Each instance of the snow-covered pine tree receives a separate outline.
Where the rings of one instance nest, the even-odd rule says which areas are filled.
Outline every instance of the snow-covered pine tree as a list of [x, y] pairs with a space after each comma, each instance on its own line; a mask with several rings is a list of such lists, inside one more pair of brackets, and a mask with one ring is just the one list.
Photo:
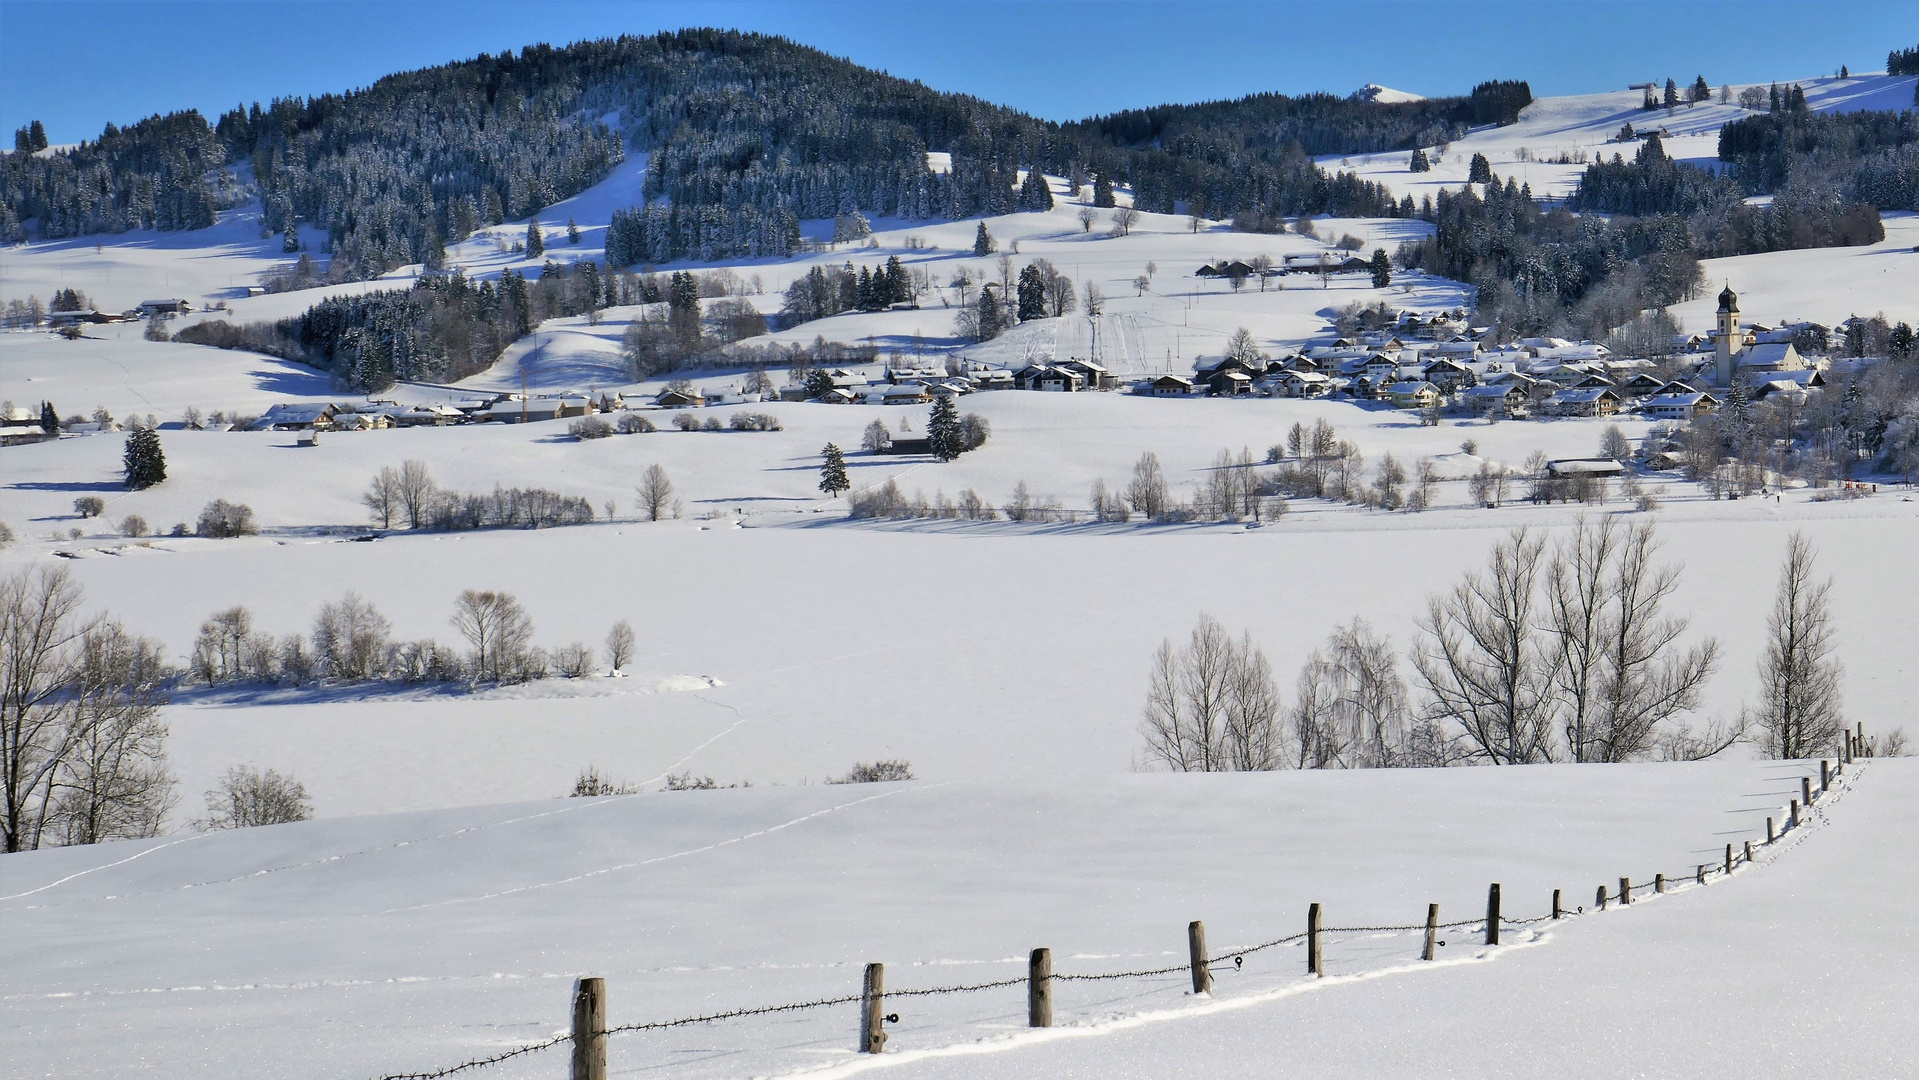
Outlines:
[[142, 490], [166, 480], [165, 460], [158, 432], [151, 428], [141, 428], [129, 434], [123, 454], [124, 486], [131, 490]]
[[936, 460], [944, 462], [956, 459], [964, 451], [964, 441], [960, 423], [952, 397], [947, 394], [935, 398], [927, 425], [927, 432], [930, 450]]
[[1117, 206], [1112, 183], [1106, 173], [1102, 172], [1096, 176], [1094, 186], [1094, 206], [1098, 208], [1110, 208]]
[[1036, 263], [1028, 263], [1020, 273], [1017, 286], [1017, 317], [1020, 322], [1046, 317], [1046, 288], [1043, 274]]
[[526, 253], [529, 258], [537, 258], [543, 256], [545, 249], [544, 236], [538, 221], [530, 221], [526, 232]]
[[1430, 161], [1423, 148], [1417, 148], [1413, 151], [1409, 164], [1409, 171], [1415, 173], [1429, 172], [1431, 168]]
[[1483, 153], [1475, 153], [1470, 161], [1469, 170], [1469, 183], [1479, 183], [1490, 184], [1495, 182], [1489, 161]]
[[581, 232], [575, 219], [569, 218], [567, 223], [566, 232], [569, 244], [576, 245], [581, 242]]
[[289, 214], [286, 219], [283, 241], [283, 253], [297, 253], [301, 246], [296, 224], [294, 218]]
[[983, 257], [992, 253], [997, 250], [996, 242], [987, 229], [985, 222], [981, 221], [978, 226], [973, 247], [973, 253], [975, 257]]
[[836, 497], [839, 493], [850, 489], [843, 453], [835, 444], [829, 442], [823, 449], [819, 487], [829, 498]]

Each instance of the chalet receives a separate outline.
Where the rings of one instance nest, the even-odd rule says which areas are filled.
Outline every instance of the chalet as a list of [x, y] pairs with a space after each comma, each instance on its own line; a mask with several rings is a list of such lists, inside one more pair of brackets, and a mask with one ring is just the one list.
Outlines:
[[594, 411], [600, 413], [608, 413], [625, 411], [627, 407], [624, 395], [615, 391], [604, 391], [592, 399], [592, 406]]
[[1210, 394], [1225, 397], [1248, 395], [1253, 391], [1253, 379], [1245, 370], [1237, 368], [1223, 368], [1216, 371], [1204, 380]]
[[1076, 392], [1084, 388], [1086, 380], [1079, 372], [1060, 366], [1035, 364], [1022, 369], [1014, 374], [1015, 385], [1022, 390], [1050, 392]]
[[1155, 397], [1180, 397], [1191, 396], [1195, 391], [1195, 384], [1193, 380], [1180, 375], [1166, 374], [1157, 377], [1142, 385], [1147, 388], [1146, 392]]
[[1013, 389], [1015, 384], [1013, 373], [1003, 369], [988, 369], [972, 373], [969, 378], [976, 391]]
[[705, 398], [699, 391], [691, 389], [668, 389], [655, 397], [655, 405], [661, 408], [675, 408], [698, 407], [705, 405]]
[[1619, 411], [1621, 397], [1611, 388], [1603, 388], [1562, 390], [1552, 395], [1547, 401], [1547, 410], [1557, 415], [1599, 417], [1614, 415]]
[[1662, 381], [1650, 373], [1640, 372], [1629, 377], [1618, 384], [1616, 388], [1625, 397], [1642, 397], [1659, 392], [1663, 385]]
[[1367, 358], [1360, 372], [1377, 382], [1382, 379], [1397, 379], [1400, 366], [1396, 357], [1383, 353], [1377, 353]]
[[1422, 380], [1397, 382], [1387, 386], [1383, 392], [1386, 398], [1397, 408], [1426, 408], [1435, 404], [1439, 398], [1439, 391], [1433, 384]]
[[1751, 345], [1737, 356], [1737, 367], [1741, 374], [1752, 372], [1777, 372], [1806, 370], [1807, 364], [1789, 341], [1781, 343], [1768, 343]]
[[903, 383], [892, 385], [883, 385], [877, 384], [868, 386], [860, 396], [866, 405], [906, 405], [922, 403], [932, 400], [932, 396], [924, 385], [917, 383]]
[[1460, 401], [1469, 411], [1483, 415], [1516, 417], [1524, 413], [1529, 392], [1529, 384], [1515, 379], [1466, 388], [1459, 396]]
[[332, 429], [339, 431], [356, 431], [384, 429], [390, 426], [389, 418], [379, 411], [360, 413], [352, 413], [336, 416]]
[[930, 439], [926, 434], [902, 433], [895, 434], [882, 452], [893, 455], [914, 454], [932, 454]]
[[819, 395], [818, 399], [821, 403], [830, 404], [856, 404], [860, 399], [852, 390], [841, 387], [835, 387]]
[[1464, 387], [1469, 387], [1475, 384], [1477, 380], [1473, 372], [1466, 366], [1453, 359], [1442, 358], [1422, 366], [1419, 377], [1424, 381], [1431, 383], [1443, 393], [1453, 393]]
[[311, 430], [331, 427], [335, 416], [340, 410], [335, 404], [328, 402], [313, 403], [276, 403], [254, 423], [253, 430]]
[[1314, 371], [1288, 371], [1279, 376], [1276, 388], [1282, 396], [1301, 398], [1315, 398], [1324, 396], [1332, 391], [1333, 387], [1329, 377]]
[[191, 313], [193, 309], [191, 303], [184, 299], [172, 298], [170, 299], [153, 299], [140, 302], [138, 309], [143, 316], [164, 315], [181, 315]]
[[1715, 411], [1720, 401], [1711, 394], [1699, 390], [1680, 393], [1662, 392], [1645, 398], [1640, 406], [1641, 413], [1652, 420], [1688, 421]]
[[1069, 360], [1060, 366], [1081, 375], [1086, 388], [1097, 390], [1111, 390], [1117, 388], [1118, 380], [1108, 368], [1094, 361], [1076, 358]]

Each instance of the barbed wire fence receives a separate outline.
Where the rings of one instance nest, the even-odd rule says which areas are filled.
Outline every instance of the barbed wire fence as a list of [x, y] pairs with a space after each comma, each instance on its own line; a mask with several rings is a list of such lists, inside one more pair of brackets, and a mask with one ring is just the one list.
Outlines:
[[385, 1073], [376, 1080], [434, 1080], [478, 1070], [566, 1045], [572, 1046], [572, 1080], [605, 1080], [609, 1037], [859, 1004], [863, 1010], [859, 1050], [879, 1054], [888, 1040], [884, 1027], [899, 1020], [898, 1014], [885, 1012], [885, 1000], [969, 994], [1026, 986], [1030, 1027], [1052, 1027], [1052, 983], [1099, 982], [1190, 974], [1194, 993], [1211, 993], [1213, 968], [1225, 965], [1240, 971], [1247, 957], [1304, 941], [1308, 975], [1323, 976], [1325, 935], [1426, 932], [1422, 960], [1434, 960], [1435, 933], [1481, 927], [1486, 946], [1499, 946], [1501, 928], [1519, 929], [1589, 915], [1632, 904], [1640, 894], [1659, 895], [1703, 887], [1732, 877], [1742, 868], [1762, 861], [1756, 851], [1788, 851], [1808, 838], [1807, 821], [1846, 792], [1845, 767], [1856, 758], [1851, 732], [1837, 760], [1821, 760], [1819, 786], [1814, 790], [1810, 776], [1801, 777], [1801, 798], [1791, 800], [1783, 825], [1768, 817], [1765, 839], [1726, 844], [1722, 859], [1674, 874], [1657, 873], [1651, 881], [1621, 877], [1616, 886], [1598, 885], [1591, 908], [1563, 904], [1562, 890], [1554, 889], [1549, 913], [1517, 919], [1503, 914], [1500, 884], [1490, 885], [1485, 917], [1438, 922], [1436, 904], [1429, 905], [1424, 923], [1352, 926], [1320, 925], [1320, 904], [1310, 905], [1307, 929], [1248, 946], [1209, 953], [1202, 921], [1188, 926], [1191, 959], [1186, 963], [1111, 972], [1053, 972], [1050, 949], [1033, 949], [1027, 975], [976, 983], [895, 990], [884, 990], [884, 965], [867, 964], [862, 991], [812, 1000], [739, 1008], [671, 1019], [608, 1026], [605, 1022], [605, 981], [585, 976], [575, 982], [571, 1031], [431, 1070]]

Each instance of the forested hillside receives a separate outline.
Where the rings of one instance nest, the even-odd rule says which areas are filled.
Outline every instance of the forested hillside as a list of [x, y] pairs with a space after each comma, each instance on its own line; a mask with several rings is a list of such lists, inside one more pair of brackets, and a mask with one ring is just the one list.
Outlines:
[[[44, 238], [147, 227], [196, 229], [210, 221], [211, 208], [238, 189], [264, 199], [266, 228], [280, 231], [292, 218], [327, 230], [338, 276], [373, 276], [406, 262], [436, 263], [443, 246], [484, 225], [518, 217], [592, 185], [623, 157], [622, 143], [650, 152], [645, 195], [668, 205], [636, 219], [627, 244], [636, 261], [786, 253], [797, 242], [797, 221], [852, 210], [907, 217], [960, 217], [1022, 209], [1016, 173], [1025, 168], [1137, 187], [1141, 209], [1172, 211], [1176, 202], [1197, 201], [1218, 217], [1253, 209], [1392, 215], [1399, 207], [1376, 185], [1330, 177], [1306, 160], [1302, 136], [1317, 150], [1360, 150], [1432, 127], [1419, 107], [1350, 103], [1332, 111], [1310, 102], [1294, 111], [1314, 119], [1247, 156], [1195, 138], [1167, 147], [1132, 146], [1097, 124], [1062, 127], [972, 97], [940, 92], [777, 38], [719, 30], [689, 30], [503, 53], [385, 78], [364, 90], [236, 108], [210, 126], [196, 112], [151, 119], [68, 152], [7, 155], [0, 165], [0, 212], [16, 237], [31, 218]], [[951, 170], [935, 174], [926, 164], [929, 150], [951, 154]], [[1220, 123], [1257, 126], [1258, 114]]]

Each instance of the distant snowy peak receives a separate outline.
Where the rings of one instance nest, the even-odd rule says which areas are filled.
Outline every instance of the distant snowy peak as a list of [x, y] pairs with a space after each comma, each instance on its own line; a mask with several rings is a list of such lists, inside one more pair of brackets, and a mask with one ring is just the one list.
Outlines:
[[1404, 103], [1426, 100], [1423, 96], [1393, 89], [1376, 84], [1369, 83], [1351, 95], [1351, 99], [1356, 101], [1380, 103]]

